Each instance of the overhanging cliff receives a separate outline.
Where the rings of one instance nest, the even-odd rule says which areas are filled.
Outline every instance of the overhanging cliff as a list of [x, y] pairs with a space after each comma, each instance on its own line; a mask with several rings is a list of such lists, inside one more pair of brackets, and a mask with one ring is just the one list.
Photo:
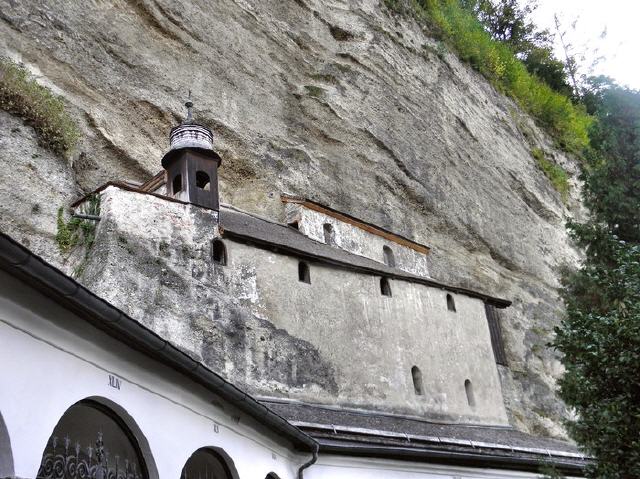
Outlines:
[[511, 299], [515, 304], [502, 315], [509, 367], [501, 370], [504, 394], [512, 423], [528, 432], [561, 434], [559, 422], [565, 410], [554, 396], [554, 385], [561, 366], [546, 344], [562, 310], [557, 294], [559, 264], [576, 261], [577, 253], [568, 242], [564, 226], [566, 217], [582, 212], [576, 180], [566, 205], [537, 166], [530, 150], [540, 148], [575, 177], [578, 165], [553, 147], [553, 142], [514, 104], [408, 20], [393, 17], [378, 0], [324, 1], [299, 0], [190, 2], [157, 0], [101, 2], [47, 1], [13, 2], [0, 0], [0, 53], [25, 63], [43, 83], [64, 97], [85, 134], [71, 161], [66, 162], [38, 149], [32, 132], [15, 118], [2, 113], [1, 228], [21, 241], [30, 239], [34, 250], [63, 265], [54, 242], [56, 210], [79, 194], [113, 178], [141, 180], [161, 169], [159, 162], [167, 144], [167, 130], [181, 115], [186, 90], [192, 89], [198, 118], [212, 126], [221, 157], [222, 200], [271, 217], [280, 214], [279, 192], [284, 191], [312, 198], [432, 246], [430, 273], [440, 280], [462, 286], [482, 284], [486, 293]]

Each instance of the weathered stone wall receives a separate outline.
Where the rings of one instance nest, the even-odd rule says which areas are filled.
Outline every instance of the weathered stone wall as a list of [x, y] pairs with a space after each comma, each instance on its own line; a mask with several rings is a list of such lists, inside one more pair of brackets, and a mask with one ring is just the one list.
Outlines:
[[[270, 390], [277, 395], [287, 387], [292, 390], [324, 390], [328, 395], [337, 393], [334, 371], [331, 366], [308, 341], [292, 336], [266, 319], [252, 314], [243, 304], [257, 300], [255, 275], [247, 265], [239, 269], [230, 276], [211, 262], [211, 242], [218, 234], [213, 211], [109, 187], [101, 195], [101, 220], [96, 232], [96, 240], [83, 268], [82, 281], [95, 292], [197, 359], [252, 390]], [[231, 286], [234, 294], [228, 294]]]
[[[512, 299], [515, 305], [502, 316], [510, 368], [502, 370], [503, 390], [512, 424], [524, 430], [544, 434], [561, 434], [560, 419], [566, 411], [553, 394], [560, 367], [555, 354], [545, 346], [563, 308], [557, 294], [559, 264], [577, 260], [564, 228], [566, 217], [580, 213], [576, 165], [510, 101], [411, 22], [389, 15], [378, 0], [222, 0], [211, 3], [197, 0], [123, 0], [83, 2], [81, 9], [74, 0], [0, 0], [0, 52], [25, 63], [43, 83], [64, 97], [83, 132], [83, 141], [60, 176], [59, 192], [33, 178], [53, 178], [47, 170], [59, 160], [48, 157], [48, 164], [33, 163], [35, 173], [11, 177], [25, 186], [18, 196], [13, 188], [2, 188], [2, 230], [33, 243], [49, 259], [56, 259], [54, 209], [74, 199], [76, 186], [86, 190], [112, 178], [141, 180], [161, 169], [159, 161], [167, 145], [168, 129], [183, 113], [182, 103], [188, 89], [194, 90], [197, 118], [213, 126], [216, 146], [222, 155], [221, 200], [275, 217], [281, 214], [280, 190], [309, 197], [433, 247], [429, 273], [438, 280], [470, 287], [481, 285], [487, 293]], [[566, 206], [529, 154], [532, 147], [539, 147], [571, 173], [574, 187]], [[34, 141], [24, 150], [15, 137], [24, 135], [3, 124], [0, 135], [14, 146], [0, 150], [2, 169], [39, 151]], [[27, 210], [35, 203], [47, 204], [46, 217], [31, 217]], [[126, 263], [105, 271], [115, 281], [126, 272]], [[28, 200], [9, 215], [11, 204]], [[133, 285], [149, 281], [130, 275]], [[131, 240], [144, 239], [141, 230]], [[152, 253], [141, 247], [139, 255]]]
[[[505, 423], [506, 417], [497, 369], [494, 360], [483, 301], [455, 294], [457, 312], [448, 311], [445, 291], [397, 280], [390, 282], [392, 298], [380, 294], [380, 277], [342, 270], [316, 263], [310, 263], [311, 284], [298, 281], [298, 258], [270, 252], [227, 241], [230, 262], [224, 273], [232, 277], [239, 271], [252, 271], [255, 276], [249, 280], [256, 283], [257, 301], [251, 305], [254, 312], [293, 336], [301, 338], [316, 346], [324, 359], [334, 367], [339, 388], [337, 397], [329, 397], [325, 394], [304, 399], [399, 413], [464, 422]], [[422, 372], [424, 395], [415, 395], [411, 372], [412, 366], [418, 366]], [[476, 407], [469, 407], [464, 386], [466, 378], [472, 381], [476, 398]]]
[[[101, 218], [96, 242], [84, 268], [83, 280], [91, 289], [213, 368], [264, 396], [283, 396], [334, 405], [353, 406], [452, 421], [506, 424], [507, 419], [482, 300], [454, 294], [456, 311], [448, 311], [445, 291], [399, 280], [391, 281], [392, 298], [381, 295], [379, 277], [310, 262], [310, 284], [298, 280], [298, 258], [225, 239], [227, 265], [214, 264], [211, 257], [211, 241], [219, 236], [212, 212], [198, 207], [174, 203], [151, 196], [109, 187], [101, 196]], [[422, 372], [424, 395], [416, 395], [410, 371], [416, 365]], [[469, 406], [464, 385], [468, 378], [474, 386], [476, 406]]]

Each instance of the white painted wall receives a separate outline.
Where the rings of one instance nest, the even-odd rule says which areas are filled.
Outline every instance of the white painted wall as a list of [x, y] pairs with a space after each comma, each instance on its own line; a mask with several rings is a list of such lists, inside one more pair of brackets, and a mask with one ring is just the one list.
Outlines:
[[[143, 450], [152, 479], [178, 479], [185, 462], [194, 451], [205, 446], [221, 447], [233, 459], [240, 478], [264, 478], [270, 472], [276, 472], [281, 479], [294, 478], [298, 465], [308, 460], [308, 455], [292, 453], [290, 445], [227, 404], [222, 408], [211, 403], [217, 397], [172, 370], [130, 349], [2, 273], [0, 278], [0, 379], [3, 385], [0, 395], [0, 411], [5, 421], [11, 442], [15, 477], [32, 478], [36, 476], [43, 451], [54, 427], [67, 408], [81, 399], [94, 397], [111, 406], [116, 405], [130, 417], [124, 420], [138, 432], [138, 440], [149, 445]], [[108, 374], [114, 374], [123, 381], [120, 390], [109, 387]], [[219, 424], [219, 433], [214, 433], [214, 424]]]
[[[299, 465], [307, 461], [310, 455], [293, 452], [291, 445], [203, 388], [163, 365], [125, 346], [3, 272], [0, 272], [0, 413], [4, 420], [11, 444], [14, 467], [11, 476], [34, 479], [48, 439], [58, 420], [71, 405], [82, 399], [93, 398], [111, 407], [128, 425], [139, 441], [152, 479], [178, 479], [184, 464], [195, 450], [206, 446], [220, 448], [232, 459], [240, 479], [263, 479], [272, 471], [282, 479], [294, 479]], [[319, 462], [304, 473], [306, 479], [377, 478], [391, 479], [430, 478], [530, 478], [538, 476], [515, 472], [449, 467], [418, 463], [349, 457], [321, 456]], [[120, 390], [109, 386], [109, 374], [121, 379]], [[0, 451], [3, 446], [0, 433]]]
[[472, 469], [464, 467], [448, 466], [443, 466], [435, 464], [380, 459], [337, 456], [321, 456], [316, 464], [305, 473], [305, 479], [429, 479], [528, 479], [542, 476], [532, 473], [490, 469]]

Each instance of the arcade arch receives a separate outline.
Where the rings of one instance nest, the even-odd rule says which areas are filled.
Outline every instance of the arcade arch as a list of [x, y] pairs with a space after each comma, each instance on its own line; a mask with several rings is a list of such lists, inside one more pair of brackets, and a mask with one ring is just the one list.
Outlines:
[[94, 478], [133, 479], [157, 479], [158, 474], [146, 440], [133, 420], [121, 407], [103, 398], [86, 398], [74, 404], [66, 410], [54, 428], [45, 447], [36, 479]]

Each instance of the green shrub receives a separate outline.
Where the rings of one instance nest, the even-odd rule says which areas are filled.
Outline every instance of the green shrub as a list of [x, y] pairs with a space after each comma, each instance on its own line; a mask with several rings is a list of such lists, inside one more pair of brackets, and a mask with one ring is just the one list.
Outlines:
[[[96, 222], [92, 220], [87, 220], [75, 217], [72, 217], [68, 222], [64, 220], [64, 208], [60, 207], [57, 213], [57, 230], [55, 238], [61, 253], [65, 254], [70, 252], [76, 246], [81, 244], [86, 248], [85, 253], [85, 259], [95, 239]], [[100, 195], [92, 195], [81, 207], [82, 213], [94, 216], [100, 216]]]
[[316, 85], [305, 85], [305, 89], [309, 95], [316, 98], [320, 98], [324, 96], [325, 91], [323, 88], [315, 86]]
[[550, 181], [552, 185], [561, 195], [563, 202], [567, 201], [570, 188], [567, 172], [560, 166], [546, 158], [544, 152], [539, 148], [534, 148], [531, 152], [532, 156], [536, 159], [537, 164], [540, 169]]
[[58, 154], [63, 154], [73, 149], [77, 143], [79, 136], [78, 126], [65, 110], [64, 104], [61, 98], [53, 94], [49, 89], [38, 84], [31, 76], [25, 68], [6, 58], [0, 57], [0, 108], [11, 113], [21, 116], [35, 129], [41, 143], [46, 147]]
[[471, 12], [462, 8], [458, 0], [388, 0], [384, 3], [391, 9], [400, 13], [411, 11], [417, 20], [426, 23], [435, 37], [443, 40], [451, 46], [462, 60], [467, 62], [489, 80], [497, 89], [513, 98], [522, 108], [533, 116], [541, 126], [551, 133], [561, 147], [568, 151], [580, 154], [589, 144], [588, 130], [592, 120], [581, 105], [576, 105], [567, 97], [557, 92], [528, 72], [524, 64], [518, 59], [507, 45], [493, 39]]

